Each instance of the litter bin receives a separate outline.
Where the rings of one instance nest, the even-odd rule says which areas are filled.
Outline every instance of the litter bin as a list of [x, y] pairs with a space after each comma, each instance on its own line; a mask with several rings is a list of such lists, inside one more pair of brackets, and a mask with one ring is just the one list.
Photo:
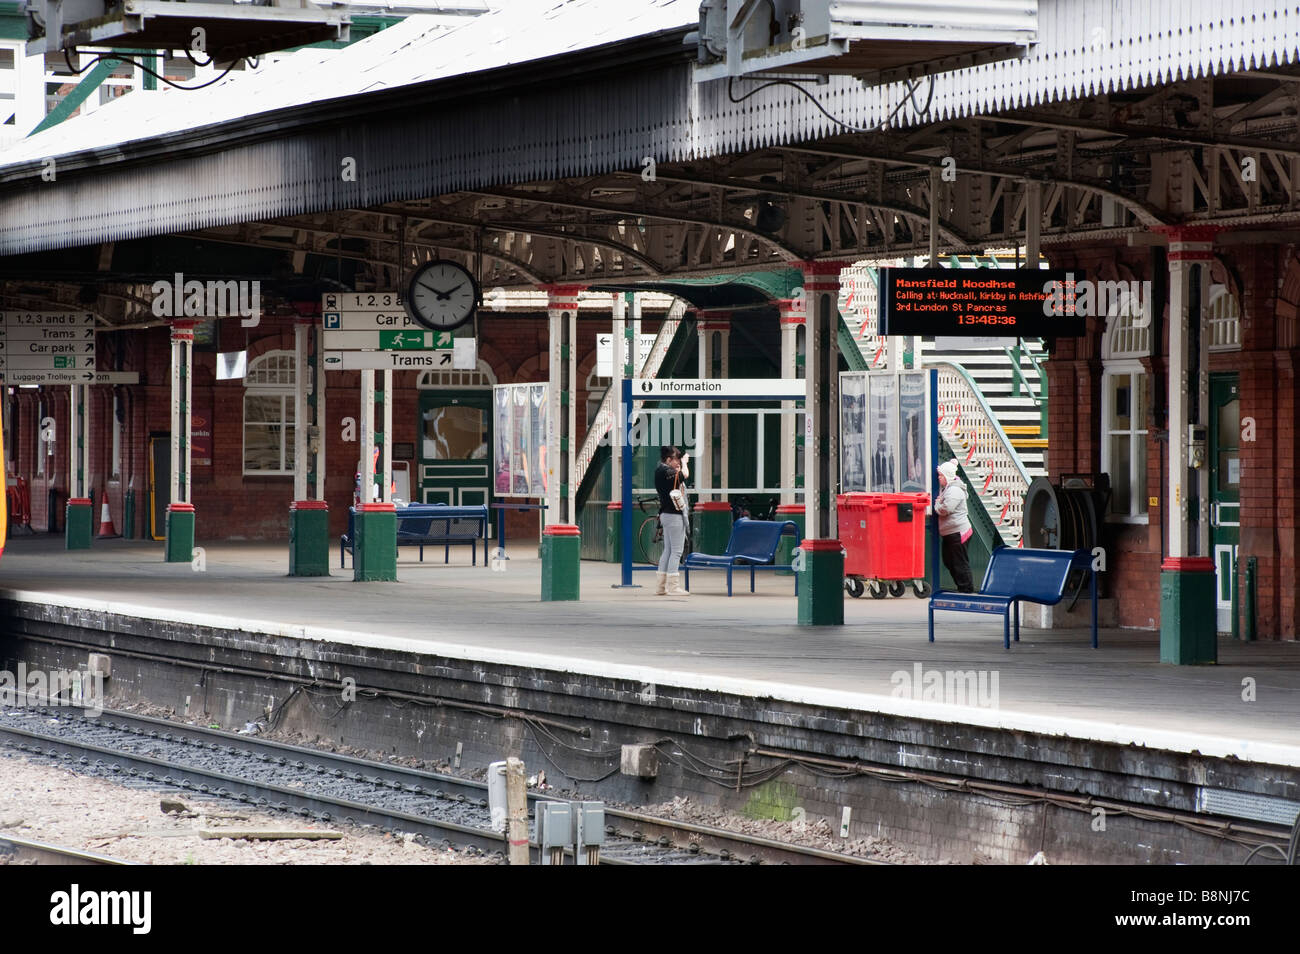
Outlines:
[[581, 538], [578, 525], [552, 524], [544, 527], [541, 544], [542, 550], [541, 601], [579, 600], [580, 595]]
[[901, 596], [910, 581], [918, 597], [926, 595], [929, 590], [926, 574], [925, 511], [931, 500], [927, 493], [853, 493], [837, 495], [838, 535], [846, 550], [845, 567], [846, 587], [852, 596], [859, 597], [868, 589], [876, 599], [886, 595]]

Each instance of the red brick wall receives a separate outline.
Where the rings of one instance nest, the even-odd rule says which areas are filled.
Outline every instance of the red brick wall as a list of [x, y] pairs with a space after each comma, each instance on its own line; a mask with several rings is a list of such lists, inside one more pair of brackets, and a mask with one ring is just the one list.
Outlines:
[[[1242, 314], [1242, 351], [1211, 354], [1210, 371], [1238, 371], [1241, 389], [1241, 416], [1256, 421], [1256, 441], [1241, 444], [1241, 539], [1239, 564], [1243, 574], [1247, 556], [1259, 560], [1258, 626], [1260, 638], [1296, 638], [1300, 621], [1294, 560], [1300, 539], [1296, 508], [1297, 449], [1294, 434], [1297, 419], [1296, 351], [1277, 346], [1291, 334], [1289, 324], [1300, 309], [1300, 260], [1292, 249], [1276, 246], [1229, 246], [1219, 252], [1213, 271], [1214, 281], [1227, 283], [1238, 296]], [[1091, 319], [1085, 339], [1060, 339], [1047, 365], [1050, 406], [1048, 468], [1053, 480], [1066, 473], [1100, 470], [1100, 409], [1102, 319]], [[1146, 525], [1108, 524], [1106, 538], [1111, 593], [1117, 595], [1120, 625], [1155, 628], [1161, 619], [1159, 582], [1167, 473], [1167, 446], [1156, 435], [1168, 422], [1148, 420], [1146, 496], [1159, 498]], [[1129, 277], [1167, 282], [1167, 275], [1151, 275], [1147, 252], [1110, 245], [1060, 251], [1053, 255], [1053, 267], [1082, 269], [1091, 278]], [[1148, 367], [1159, 374], [1154, 387], [1169, 387], [1164, 375], [1168, 339], [1166, 331]]]

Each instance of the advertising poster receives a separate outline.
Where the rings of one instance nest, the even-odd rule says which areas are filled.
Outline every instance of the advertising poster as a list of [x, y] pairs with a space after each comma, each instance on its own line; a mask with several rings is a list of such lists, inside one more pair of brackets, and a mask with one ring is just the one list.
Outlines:
[[902, 373], [899, 397], [899, 410], [902, 462], [900, 488], [901, 492], [927, 492], [929, 488], [929, 469], [927, 463], [929, 452], [929, 429], [927, 425], [926, 372]]
[[493, 407], [494, 438], [493, 447], [494, 488], [497, 496], [516, 497], [543, 497], [546, 490], [546, 448], [549, 435], [549, 415], [547, 401], [547, 385], [543, 384], [498, 385], [494, 388]]
[[511, 493], [510, 427], [511, 405], [509, 388], [499, 387], [494, 389], [493, 413], [494, 417], [494, 489], [496, 494], [505, 495]]
[[530, 426], [532, 435], [530, 445], [534, 450], [528, 460], [530, 475], [529, 483], [532, 494], [540, 496], [546, 494], [546, 469], [547, 463], [545, 459], [548, 437], [548, 416], [547, 385], [538, 384], [530, 387]]
[[870, 492], [891, 493], [897, 491], [899, 478], [898, 401], [897, 381], [892, 373], [870, 375], [868, 391], [868, 428], [867, 449], [870, 459]]
[[[191, 466], [196, 467], [212, 467], [213, 440], [212, 435], [212, 413], [205, 407], [194, 409], [191, 413]], [[288, 459], [286, 463], [291, 465], [293, 448], [292, 426], [286, 436]]]
[[512, 397], [512, 416], [511, 423], [512, 445], [511, 450], [512, 464], [511, 468], [512, 478], [511, 492], [515, 495], [527, 496], [531, 493], [529, 459], [533, 450], [531, 446], [530, 407], [530, 387], [514, 387]]
[[867, 490], [866, 455], [866, 399], [867, 377], [864, 372], [842, 374], [840, 378], [840, 446], [841, 450], [840, 471], [842, 492], [861, 492]]

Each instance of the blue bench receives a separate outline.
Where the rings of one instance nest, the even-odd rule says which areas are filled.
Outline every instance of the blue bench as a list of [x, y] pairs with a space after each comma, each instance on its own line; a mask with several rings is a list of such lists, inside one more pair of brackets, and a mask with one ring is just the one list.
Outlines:
[[[471, 548], [473, 565], [477, 567], [477, 544], [482, 539], [486, 567], [488, 563], [488, 508], [484, 506], [455, 506], [439, 504], [413, 504], [396, 508], [396, 546], [418, 546], [421, 563], [425, 546], [444, 545], [444, 562], [449, 563], [450, 546], [467, 544]], [[340, 567], [345, 567], [345, 552], [352, 552], [354, 537], [353, 515], [350, 512], [348, 532], [340, 538]]]
[[1001, 547], [993, 551], [980, 591], [976, 593], [936, 592], [929, 603], [929, 641], [934, 642], [934, 610], [1004, 615], [1004, 648], [1010, 649], [1013, 614], [1015, 641], [1019, 641], [1020, 601], [1056, 606], [1064, 598], [1067, 582], [1072, 572], [1079, 570], [1089, 573], [1092, 605], [1091, 618], [1092, 648], [1098, 647], [1097, 606], [1097, 577], [1093, 567], [1093, 554], [1087, 550], [1071, 551]]
[[687, 591], [690, 587], [689, 576], [691, 569], [725, 569], [727, 573], [727, 595], [732, 596], [732, 575], [736, 566], [748, 566], [751, 572], [751, 593], [755, 591], [755, 570], [760, 569], [776, 570], [789, 568], [784, 565], [774, 565], [777, 548], [783, 535], [792, 534], [797, 547], [801, 540], [799, 528], [793, 521], [764, 521], [742, 518], [734, 523], [725, 553], [720, 555], [690, 553], [683, 564]]

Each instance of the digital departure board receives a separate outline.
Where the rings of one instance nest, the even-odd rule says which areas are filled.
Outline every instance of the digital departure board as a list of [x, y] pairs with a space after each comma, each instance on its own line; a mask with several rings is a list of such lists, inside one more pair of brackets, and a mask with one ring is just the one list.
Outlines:
[[932, 268], [887, 268], [880, 271], [879, 326], [882, 335], [1049, 337], [1076, 337], [1085, 334], [1087, 304], [1077, 295], [1085, 276], [1078, 271]]

